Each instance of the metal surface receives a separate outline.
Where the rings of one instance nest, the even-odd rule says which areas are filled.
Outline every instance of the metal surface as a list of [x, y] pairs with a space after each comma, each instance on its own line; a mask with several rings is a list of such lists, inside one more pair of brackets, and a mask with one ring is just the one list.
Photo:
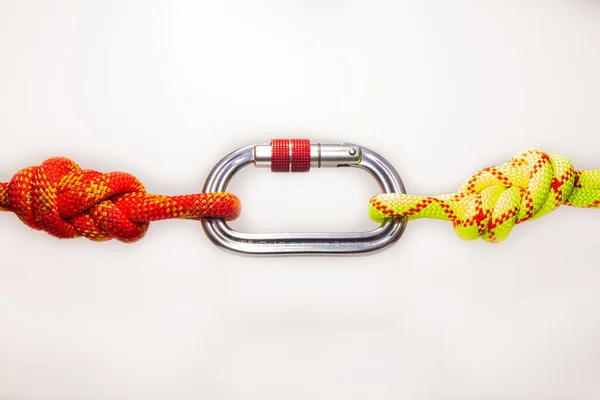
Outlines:
[[[244, 233], [233, 230], [222, 219], [206, 218], [201, 220], [205, 233], [216, 244], [230, 250], [241, 253], [258, 255], [311, 254], [350, 254], [376, 251], [398, 240], [404, 230], [406, 223], [405, 219], [387, 221], [375, 230], [365, 232], [297, 233]], [[326, 144], [320, 145], [311, 145], [311, 157], [313, 146], [316, 154], [314, 162], [316, 166], [325, 167], [348, 166], [364, 169], [372, 175], [385, 193], [406, 193], [397, 171], [379, 154], [361, 146], [350, 144]], [[205, 192], [220, 192], [225, 191], [229, 182], [236, 172], [248, 165], [267, 166], [270, 153], [269, 145], [251, 145], [236, 150], [221, 160], [213, 169], [207, 178], [203, 190]]]

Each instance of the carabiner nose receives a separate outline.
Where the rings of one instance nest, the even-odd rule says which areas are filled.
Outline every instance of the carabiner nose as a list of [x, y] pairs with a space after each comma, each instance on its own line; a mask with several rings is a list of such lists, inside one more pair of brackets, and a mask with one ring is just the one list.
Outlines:
[[[372, 175], [385, 193], [405, 193], [404, 187], [398, 174], [391, 164], [378, 154], [364, 147], [353, 144], [312, 144], [306, 139], [273, 139], [270, 144], [251, 145], [238, 149], [221, 160], [210, 173], [204, 186], [203, 192], [223, 192], [236, 172], [248, 165], [253, 164], [257, 167], [268, 167], [273, 172], [307, 172], [312, 168], [335, 167], [358, 167], [364, 169]], [[216, 244], [230, 250], [247, 254], [273, 255], [280, 254], [346, 254], [372, 252], [380, 249], [398, 240], [404, 231], [406, 223], [405, 219], [388, 220], [374, 230], [365, 232], [295, 233], [265, 233], [259, 234], [238, 232], [229, 227], [222, 219], [204, 218], [202, 222], [206, 235]]]

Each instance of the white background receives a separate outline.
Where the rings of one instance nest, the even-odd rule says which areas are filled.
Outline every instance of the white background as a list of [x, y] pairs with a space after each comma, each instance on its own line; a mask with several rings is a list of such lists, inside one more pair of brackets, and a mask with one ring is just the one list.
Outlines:
[[[453, 191], [475, 170], [504, 161], [529, 146], [567, 155], [579, 169], [600, 168], [600, 2], [592, 0], [536, 1], [348, 1], [338, 0], [188, 1], [0, 1], [0, 181], [6, 181], [21, 168], [55, 155], [69, 156], [86, 169], [128, 171], [140, 178], [151, 192], [174, 194], [197, 192], [214, 163], [237, 147], [278, 137], [303, 136], [322, 142], [352, 141], [375, 149], [395, 164], [411, 194], [434, 194]], [[401, 242], [376, 255], [340, 258], [248, 258], [223, 252], [206, 239], [198, 222], [158, 221], [140, 243], [60, 241], [25, 227], [11, 213], [0, 214], [0, 399], [488, 399], [593, 400], [600, 398], [600, 211], [564, 208], [542, 219], [518, 226], [506, 243], [463, 242], [455, 236], [449, 223], [423, 220], [410, 223]], [[353, 170], [320, 170], [304, 175], [277, 175], [251, 168], [240, 173], [229, 188], [243, 200], [243, 216], [232, 226], [243, 231], [363, 230], [375, 227], [366, 214], [367, 200], [379, 190], [367, 173]]]

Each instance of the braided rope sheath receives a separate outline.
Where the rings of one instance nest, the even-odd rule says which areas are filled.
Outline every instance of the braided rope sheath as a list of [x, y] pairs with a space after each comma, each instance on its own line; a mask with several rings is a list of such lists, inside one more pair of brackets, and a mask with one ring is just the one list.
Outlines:
[[469, 178], [456, 193], [430, 197], [399, 194], [380, 194], [370, 199], [369, 214], [374, 221], [382, 222], [387, 219], [406, 217], [410, 220], [421, 218], [432, 218], [451, 221], [458, 236], [466, 241], [480, 238], [493, 243], [500, 242], [507, 238], [515, 224], [541, 217], [552, 211], [561, 205], [590, 208], [600, 208], [600, 170], [586, 171], [576, 171], [569, 160], [561, 155], [547, 154], [538, 150], [528, 150], [518, 155], [505, 164], [485, 168]]
[[15, 213], [25, 224], [34, 229], [45, 231], [59, 238], [74, 238], [82, 236], [95, 241], [115, 239], [125, 242], [134, 242], [144, 236], [151, 221], [176, 218], [197, 220], [204, 217], [223, 218], [229, 220], [234, 219], [239, 215], [241, 207], [238, 197], [228, 193], [206, 193], [178, 196], [167, 196], [148, 194], [140, 181], [131, 175], [123, 172], [102, 173], [90, 170], [83, 170], [75, 163], [67, 158], [56, 157], [44, 161], [41, 165], [23, 169], [16, 174], [9, 183], [0, 183], [0, 211], [10, 211]]

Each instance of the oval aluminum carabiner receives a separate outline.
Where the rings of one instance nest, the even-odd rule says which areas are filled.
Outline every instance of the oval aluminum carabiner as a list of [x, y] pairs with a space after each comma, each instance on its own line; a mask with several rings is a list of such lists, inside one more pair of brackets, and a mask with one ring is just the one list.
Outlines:
[[[352, 144], [311, 144], [307, 139], [273, 139], [271, 144], [251, 145], [236, 150], [217, 163], [207, 178], [203, 192], [224, 192], [234, 174], [242, 168], [250, 164], [260, 167], [270, 167], [273, 172], [304, 172], [312, 168], [349, 166], [363, 168], [372, 175], [385, 193], [406, 193], [403, 184], [398, 174], [391, 164], [378, 154], [364, 147]], [[398, 240], [404, 231], [407, 219], [390, 220], [385, 222], [378, 228], [368, 232], [333, 233], [245, 233], [236, 231], [229, 227], [224, 220], [212, 218], [203, 218], [202, 223], [205, 233], [216, 244], [232, 251], [248, 254], [269, 255], [300, 254], [345, 254], [370, 252], [378, 250]]]

